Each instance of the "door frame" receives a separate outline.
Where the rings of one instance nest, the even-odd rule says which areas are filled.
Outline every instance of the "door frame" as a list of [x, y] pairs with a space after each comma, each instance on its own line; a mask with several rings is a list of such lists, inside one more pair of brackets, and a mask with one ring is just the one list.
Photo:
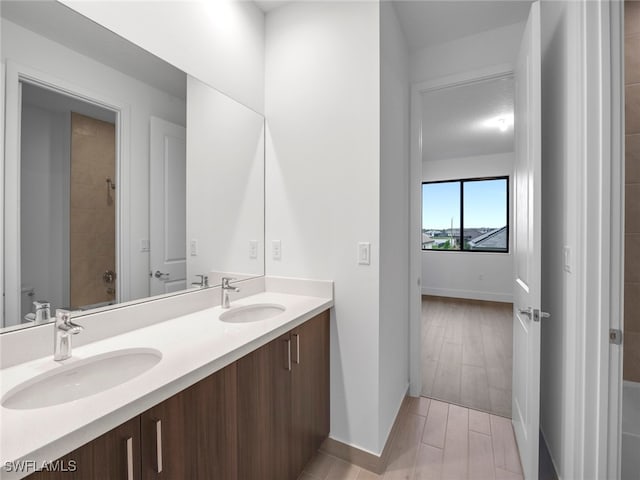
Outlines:
[[565, 457], [565, 475], [580, 478], [619, 478], [620, 470], [621, 395], [622, 391], [622, 348], [609, 343], [609, 328], [622, 328], [624, 297], [624, 120], [622, 0], [598, 0], [591, 2], [580, 2], [576, 5], [577, 37], [573, 39], [579, 47], [577, 88], [581, 101], [570, 114], [576, 121], [579, 186], [577, 197], [578, 234], [580, 238], [576, 253], [576, 316], [575, 331], [570, 332], [575, 350], [569, 360], [574, 368], [575, 382], [571, 400], [564, 407], [565, 415], [573, 414], [573, 421], [565, 424], [574, 426], [566, 445], [573, 442], [571, 455]]
[[470, 84], [480, 81], [513, 76], [514, 69], [512, 64], [503, 64], [415, 83], [411, 85], [410, 181], [409, 188], [410, 223], [409, 242], [409, 378], [410, 383], [409, 392], [410, 396], [420, 396], [422, 391], [422, 366], [421, 359], [422, 317], [421, 313], [422, 253], [421, 247], [422, 211], [421, 187], [423, 179], [422, 160], [422, 120], [421, 97], [423, 93], [451, 87]]
[[[4, 214], [4, 220], [2, 229], [4, 268], [2, 272], [2, 287], [6, 297], [17, 295], [18, 305], [20, 296], [20, 185], [21, 97], [21, 82], [29, 83], [116, 112], [116, 196], [117, 200], [116, 217], [116, 264], [119, 280], [116, 285], [116, 301], [120, 302], [129, 298], [130, 286], [130, 246], [128, 241], [130, 228], [130, 212], [124, 205], [129, 205], [130, 193], [130, 154], [129, 149], [130, 115], [130, 107], [125, 103], [75, 84], [71, 81], [7, 59], [5, 70], [4, 155], [4, 170], [2, 203]], [[3, 317], [20, 313], [6, 311], [7, 303], [5, 298], [2, 308]]]
[[[608, 81], [610, 97], [605, 97], [607, 118], [610, 122], [610, 131], [602, 130], [606, 141], [604, 152], [610, 156], [609, 173], [610, 177], [608, 201], [608, 217], [610, 221], [610, 252], [608, 268], [610, 286], [609, 312], [609, 328], [622, 329], [624, 338], [624, 260], [625, 176], [625, 134], [624, 121], [625, 107], [624, 84], [624, 1], [617, 1], [601, 5], [600, 25], [603, 31], [601, 53], [604, 65], [603, 79]], [[605, 444], [599, 448], [599, 456], [604, 464], [598, 471], [608, 478], [621, 478], [621, 440], [623, 369], [623, 348], [607, 342], [602, 347], [602, 395], [603, 401], [598, 414], [600, 422], [606, 426], [601, 441]], [[608, 54], [609, 62], [604, 63]]]

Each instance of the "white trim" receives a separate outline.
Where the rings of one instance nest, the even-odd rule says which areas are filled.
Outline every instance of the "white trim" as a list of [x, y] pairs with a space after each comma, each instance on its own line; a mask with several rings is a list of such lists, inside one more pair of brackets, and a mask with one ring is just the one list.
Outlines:
[[[5, 107], [6, 65], [2, 62], [0, 76], [0, 153], [3, 159], [3, 163], [0, 167], [0, 211], [2, 216], [0, 218], [0, 254], [4, 260], [4, 225], [5, 221], [4, 212], [4, 198], [5, 194], [4, 171], [4, 160], [6, 157], [5, 148], [6, 144], [5, 139]], [[4, 324], [5, 315], [4, 294], [5, 290], [4, 277], [4, 267], [0, 271], [0, 329]]]
[[[624, 90], [623, 86], [624, 78], [624, 27], [624, 2], [616, 0], [610, 3], [609, 21], [610, 55], [610, 91], [611, 138], [610, 147], [611, 163], [610, 202], [611, 233], [610, 240], [610, 290], [611, 294], [609, 315], [611, 328], [623, 329], [624, 295], [624, 251], [625, 179]], [[608, 362], [608, 385], [608, 405], [603, 405], [599, 413], [602, 419], [607, 419], [606, 445], [608, 450], [599, 454], [607, 459], [606, 478], [620, 478], [621, 472], [622, 390], [622, 374], [623, 350], [620, 346], [611, 345], [608, 357], [604, 357]]]
[[409, 196], [410, 215], [409, 236], [409, 330], [410, 339], [409, 352], [409, 366], [410, 396], [419, 396], [422, 390], [421, 340], [422, 336], [421, 305], [422, 250], [421, 245], [421, 186], [423, 177], [422, 172], [422, 118], [420, 97], [424, 92], [512, 75], [514, 67], [510, 64], [504, 64], [412, 84], [411, 91], [411, 144]]
[[483, 292], [484, 291], [465, 290], [451, 289], [432, 287], [426, 287], [422, 286], [422, 295], [430, 295], [434, 296], [458, 298], [475, 300], [510, 303], [513, 303], [513, 296], [511, 292], [507, 293]]
[[622, 62], [620, 29], [621, 21], [619, 5], [606, 0], [580, 3], [579, 20], [581, 55], [579, 68], [581, 96], [582, 101], [578, 108], [580, 123], [579, 139], [580, 158], [584, 159], [578, 195], [581, 266], [578, 270], [578, 293], [575, 364], [576, 368], [575, 401], [571, 406], [575, 413], [573, 437], [575, 442], [574, 475], [579, 478], [617, 478], [618, 465], [620, 370], [620, 347], [611, 347], [608, 336], [609, 327], [621, 325], [623, 292], [624, 167], [621, 100]]
[[5, 116], [4, 197], [4, 268], [5, 318], [18, 317], [20, 300], [20, 146], [21, 81], [23, 81], [46, 88], [116, 112], [117, 137], [116, 156], [116, 178], [118, 201], [116, 224], [117, 239], [116, 256], [118, 277], [116, 298], [118, 302], [129, 299], [130, 271], [130, 249], [129, 234], [130, 216], [129, 209], [123, 206], [129, 205], [130, 191], [129, 175], [130, 163], [129, 137], [130, 133], [130, 107], [124, 102], [118, 101], [42, 71], [7, 59], [5, 82], [6, 89]]

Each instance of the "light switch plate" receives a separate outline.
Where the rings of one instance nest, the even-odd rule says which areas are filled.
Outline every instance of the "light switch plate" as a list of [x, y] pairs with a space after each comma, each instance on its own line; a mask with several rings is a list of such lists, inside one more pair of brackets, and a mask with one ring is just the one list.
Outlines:
[[256, 259], [258, 255], [258, 241], [256, 240], [250, 240], [249, 243], [249, 258], [252, 259]]
[[148, 239], [141, 239], [140, 242], [140, 252], [149, 252], [150, 250], [150, 240]]
[[279, 240], [273, 240], [272, 243], [272, 258], [275, 260], [281, 260], [281, 241]]
[[196, 239], [192, 239], [190, 242], [190, 255], [193, 256], [197, 256], [198, 254], [198, 240]]
[[571, 248], [568, 246], [564, 246], [563, 249], [563, 270], [568, 273], [571, 273]]
[[370, 242], [358, 242], [358, 264], [363, 265], [370, 265]]

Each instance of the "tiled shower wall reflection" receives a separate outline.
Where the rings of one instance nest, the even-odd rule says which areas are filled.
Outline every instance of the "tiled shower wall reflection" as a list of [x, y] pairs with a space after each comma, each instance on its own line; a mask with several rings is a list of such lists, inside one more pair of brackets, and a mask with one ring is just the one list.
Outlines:
[[115, 180], [115, 125], [76, 113], [72, 113], [71, 140], [70, 223], [70, 299], [72, 307], [80, 307], [113, 300], [115, 296], [115, 281], [111, 284], [104, 281], [103, 274], [108, 270], [115, 272], [115, 207], [116, 191], [106, 179]]
[[640, 2], [626, 0], [625, 5], [625, 119], [626, 126], [625, 137], [626, 159], [625, 214], [625, 264], [624, 371], [623, 376], [625, 380], [640, 382]]

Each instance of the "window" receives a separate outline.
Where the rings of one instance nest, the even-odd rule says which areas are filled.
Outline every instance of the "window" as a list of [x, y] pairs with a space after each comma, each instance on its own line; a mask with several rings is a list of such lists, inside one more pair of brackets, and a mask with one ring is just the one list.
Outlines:
[[509, 208], [509, 177], [495, 177], [422, 183], [422, 192], [423, 201], [422, 210], [423, 217], [422, 238], [422, 250], [433, 250], [491, 252], [507, 253], [509, 246]]

